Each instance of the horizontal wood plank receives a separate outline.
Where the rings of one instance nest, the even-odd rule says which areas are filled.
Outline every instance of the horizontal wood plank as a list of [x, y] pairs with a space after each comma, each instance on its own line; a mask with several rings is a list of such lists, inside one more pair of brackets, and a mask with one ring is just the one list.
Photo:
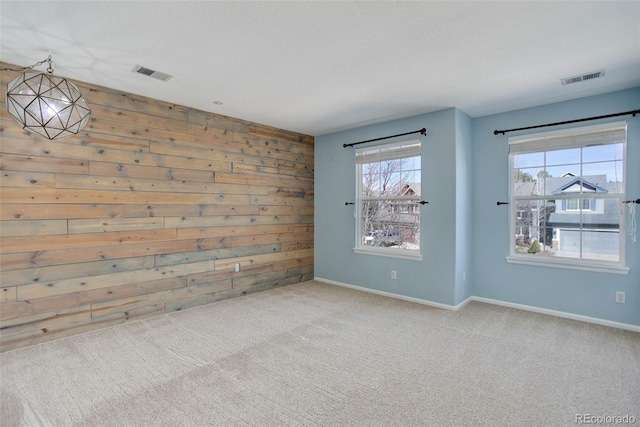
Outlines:
[[312, 216], [303, 216], [281, 215], [272, 216], [260, 215], [254, 216], [218, 216], [196, 217], [165, 217], [165, 223], [167, 228], [176, 228], [215, 227], [222, 227], [234, 225], [242, 226], [249, 225], [295, 224], [308, 223], [312, 222]]
[[268, 188], [253, 186], [249, 184], [215, 183], [192, 182], [172, 180], [138, 179], [115, 177], [106, 177], [71, 175], [56, 175], [55, 187], [62, 189], [83, 189], [110, 190], [114, 192], [121, 191], [138, 193], [145, 192], [183, 193], [211, 194], [215, 196], [234, 195], [265, 195], [269, 192]]
[[1, 325], [0, 331], [4, 339], [14, 334], [19, 334], [28, 331], [36, 330], [45, 327], [50, 327], [74, 322], [76, 321], [87, 320], [91, 318], [91, 309], [89, 305], [67, 309], [58, 309], [54, 312], [45, 313], [4, 320]]
[[313, 189], [313, 181], [306, 179], [292, 179], [288, 177], [275, 177], [263, 175], [254, 175], [234, 173], [230, 173], [218, 172], [215, 177], [215, 181], [218, 183], [233, 184], [242, 184], [254, 186], [261, 186], [294, 187], [301, 190], [309, 190]]
[[63, 235], [68, 232], [67, 224], [67, 220], [21, 220], [19, 221], [0, 221], [0, 236], [5, 237], [28, 236]]
[[204, 250], [200, 249], [195, 251], [167, 254], [160, 254], [155, 257], [155, 266], [164, 266], [181, 264], [194, 262], [211, 261], [242, 256], [249, 256], [268, 253], [280, 252], [280, 243], [268, 244], [228, 248], [223, 248]]
[[49, 312], [57, 310], [78, 307], [99, 302], [110, 301], [168, 290], [187, 286], [186, 276], [176, 276], [170, 278], [110, 287], [49, 297], [15, 302], [2, 304], [0, 312], [0, 321]]
[[17, 290], [16, 292], [17, 288], [16, 286], [12, 286], [10, 287], [6, 287], [0, 288], [0, 303], [15, 302], [16, 300]]
[[216, 227], [206, 228], [185, 228], [176, 230], [178, 239], [195, 239], [202, 238], [202, 239], [219, 237], [224, 238], [229, 238], [239, 236], [256, 235], [275, 234], [288, 233], [293, 232], [294, 228], [293, 224], [284, 224], [282, 225], [273, 225], [261, 226], [257, 225], [245, 226]]
[[198, 193], [164, 192], [116, 191], [81, 189], [28, 189], [8, 188], [2, 187], [0, 191], [0, 198], [7, 203], [20, 203], [21, 199], [24, 203], [42, 203], [49, 204], [53, 203], [92, 204], [141, 204], [183, 204], [187, 203], [200, 204], [249, 204], [252, 197], [261, 197], [242, 194]]
[[105, 245], [126, 244], [136, 243], [141, 241], [150, 242], [174, 240], [176, 237], [176, 229], [164, 229], [162, 230], [138, 230], [134, 232], [117, 232], [101, 233], [100, 239], [96, 239], [96, 235], [92, 233], [71, 235], [36, 236], [32, 237], [10, 237], [0, 239], [0, 244], [3, 254], [21, 252], [32, 252], [46, 250], [50, 250], [72, 248], [79, 248], [100, 247]]
[[[177, 168], [210, 171], [231, 171], [231, 160], [219, 159], [212, 155], [205, 157], [190, 156], [188, 151], [173, 150], [178, 155], [151, 154], [146, 151], [129, 151], [117, 149], [67, 144], [50, 141], [38, 137], [26, 145], [22, 139], [3, 139], [2, 152], [18, 155], [36, 156], [61, 159], [81, 160], [87, 162], [93, 161]], [[278, 162], [274, 161], [274, 165]]]
[[14, 284], [18, 286], [33, 283], [47, 283], [52, 281], [82, 276], [98, 275], [108, 273], [113, 273], [153, 267], [154, 263], [154, 257], [148, 256], [133, 257], [114, 260], [107, 260], [42, 267], [37, 267], [15, 270], [3, 271], [2, 276], [2, 280]]
[[[288, 259], [292, 259], [309, 257], [313, 255], [313, 249], [306, 249], [294, 251], [263, 254], [229, 258], [221, 260], [217, 260], [215, 263], [215, 271], [230, 269], [234, 269], [236, 264], [240, 264], [240, 270], [244, 267]], [[18, 289], [18, 298], [20, 298], [20, 289]]]
[[214, 261], [205, 261], [187, 264], [148, 268], [137, 270], [97, 275], [67, 279], [56, 280], [19, 286], [17, 290], [17, 300], [20, 301], [66, 294], [122, 285], [132, 284], [138, 282], [182, 276], [198, 272], [214, 271]]
[[89, 164], [89, 174], [96, 176], [103, 176], [152, 179], [161, 180], [212, 182], [214, 181], [214, 172], [210, 171], [190, 170], [191, 169], [165, 167], [118, 163], [91, 161]]
[[0, 177], [0, 185], [6, 187], [29, 188], [55, 188], [55, 175], [51, 173], [35, 172], [9, 171], [3, 171]]
[[48, 157], [23, 155], [3, 154], [0, 157], [0, 170], [9, 171], [44, 172], [78, 174], [87, 174], [89, 171], [89, 162], [84, 160], [52, 158]]
[[[191, 204], [187, 205], [127, 205], [124, 209], [124, 217], [143, 217], [147, 216], [156, 217], [174, 217], [178, 216], [191, 217], [200, 216], [223, 215], [235, 216], [242, 215], [253, 215], [262, 214], [260, 207], [255, 205], [230, 205], [208, 204]], [[287, 213], [291, 213], [290, 209]]]
[[68, 221], [68, 234], [89, 233], [98, 233], [120, 231], [134, 231], [141, 230], [160, 229], [164, 228], [164, 218], [146, 217], [142, 218], [114, 218], [92, 219], [72, 219]]
[[14, 203], [3, 203], [0, 212], [0, 220], [12, 220], [16, 219], [25, 220], [52, 219], [100, 218], [116, 218], [124, 215], [125, 205], [97, 204], [57, 204], [53, 203], [47, 204]]

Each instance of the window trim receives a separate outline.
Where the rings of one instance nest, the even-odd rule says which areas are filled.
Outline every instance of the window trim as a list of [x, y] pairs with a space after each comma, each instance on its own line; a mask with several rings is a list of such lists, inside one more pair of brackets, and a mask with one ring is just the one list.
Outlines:
[[[513, 193], [514, 176], [514, 156], [520, 154], [550, 151], [551, 147], [545, 146], [545, 140], [561, 137], [566, 137], [556, 149], [575, 148], [588, 146], [588, 143], [579, 143], [568, 144], [566, 140], [571, 137], [578, 137], [594, 133], [599, 133], [609, 130], [614, 131], [624, 128], [625, 137], [622, 149], [623, 158], [622, 163], [622, 191], [614, 195], [593, 195], [585, 197], [583, 193], [570, 197], [558, 195], [542, 195], [535, 200], [553, 199], [558, 200], [573, 198], [585, 199], [596, 198], [614, 198], [622, 201], [626, 197], [627, 143], [628, 138], [626, 121], [620, 121], [591, 126], [586, 126], [518, 136], [509, 138], [509, 167], [508, 188], [510, 205], [509, 212], [509, 255], [505, 257], [507, 263], [567, 269], [609, 273], [627, 275], [630, 269], [626, 266], [626, 231], [625, 215], [620, 215], [619, 232], [620, 238], [619, 261], [604, 261], [581, 258], [555, 257], [542, 257], [534, 255], [515, 253], [515, 246], [517, 203], [516, 197]], [[528, 141], [535, 141], [529, 146], [517, 146]], [[597, 145], [606, 145], [617, 142], [605, 141]], [[589, 210], [581, 210], [585, 213], [593, 213]], [[593, 201], [589, 201], [590, 206], [593, 210]], [[516, 145], [517, 149], [512, 151], [512, 145]], [[570, 212], [581, 212], [580, 209]]]
[[575, 270], [608, 273], [627, 275], [630, 270], [628, 267], [612, 262], [606, 264], [592, 260], [588, 260], [565, 258], [562, 259], [549, 257], [543, 260], [539, 257], [521, 254], [516, 254], [505, 257], [507, 263], [546, 267], [569, 269]]
[[354, 247], [353, 249], [354, 253], [369, 255], [389, 257], [390, 258], [399, 258], [404, 259], [422, 261], [422, 254], [416, 251], [401, 249], [391, 249], [379, 247], [371, 247], [361, 246], [359, 247]]
[[[361, 227], [361, 215], [362, 203], [370, 199], [361, 197], [362, 171], [361, 162], [358, 161], [358, 153], [370, 150], [390, 149], [403, 146], [418, 145], [417, 152], [420, 156], [420, 182], [422, 182], [422, 141], [419, 139], [411, 139], [391, 143], [374, 145], [355, 150], [356, 156], [355, 166], [356, 170], [356, 194], [354, 207], [355, 227], [355, 245], [353, 249], [354, 253], [361, 254], [420, 261], [422, 260], [422, 239], [420, 242], [420, 248], [416, 250], [380, 247], [376, 246], [366, 246], [362, 244], [362, 237], [360, 233]], [[416, 153], [416, 149], [410, 149], [406, 155], [392, 158], [397, 159], [415, 157]], [[423, 225], [421, 211], [420, 214], [419, 229], [421, 232]], [[383, 154], [379, 161], [388, 160], [393, 160]], [[396, 197], [400, 201], [407, 201], [408, 197]], [[416, 201], [420, 200], [422, 196], [415, 196]], [[386, 198], [387, 199], [394, 199], [394, 197]]]

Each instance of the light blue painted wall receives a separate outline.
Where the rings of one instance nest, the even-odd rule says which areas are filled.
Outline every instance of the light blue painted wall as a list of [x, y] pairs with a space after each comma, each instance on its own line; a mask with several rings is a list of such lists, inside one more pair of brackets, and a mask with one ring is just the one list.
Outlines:
[[[474, 295], [504, 301], [635, 325], [640, 325], [640, 242], [626, 244], [626, 261], [631, 273], [627, 275], [609, 274], [511, 264], [506, 263], [505, 258], [509, 252], [510, 239], [508, 227], [509, 211], [507, 206], [496, 207], [496, 200], [506, 201], [508, 194], [508, 137], [527, 133], [520, 132], [497, 136], [492, 135], [495, 129], [508, 129], [634, 110], [640, 108], [640, 88], [597, 96], [473, 119], [473, 223], [473, 248], [472, 252]], [[618, 121], [628, 121], [627, 167], [627, 199], [640, 199], [640, 116], [629, 116], [529, 131], [534, 132]], [[624, 291], [626, 295], [626, 305], [615, 303], [615, 291]]]
[[[453, 305], [469, 291], [455, 283], [461, 280], [461, 269], [471, 267], [467, 256], [460, 265], [456, 263], [458, 249], [456, 231], [458, 218], [455, 211], [457, 186], [456, 153], [457, 144], [470, 149], [470, 125], [456, 126], [456, 120], [468, 121], [465, 115], [452, 108], [437, 112], [317, 137], [315, 143], [315, 275], [320, 278], [450, 305]], [[416, 130], [427, 127], [427, 136], [417, 134], [383, 141], [376, 144], [420, 138], [422, 142], [422, 197], [430, 203], [421, 208], [421, 221], [422, 261], [408, 260], [353, 253], [355, 241], [354, 207], [344, 205], [355, 200], [355, 165], [353, 148], [343, 148], [343, 144]], [[390, 270], [397, 270], [397, 280], [391, 280]], [[469, 151], [462, 156], [463, 162], [469, 162]], [[466, 195], [460, 199], [464, 202], [471, 197]]]
[[[496, 207], [496, 200], [506, 201], [508, 196], [508, 136], [495, 136], [492, 131], [608, 114], [640, 108], [640, 88], [473, 119], [455, 108], [316, 137], [315, 145], [315, 277], [450, 305], [457, 305], [471, 295], [640, 326], [640, 242], [627, 245], [626, 261], [631, 270], [628, 275], [620, 275], [510, 264], [504, 260], [509, 251], [508, 206]], [[426, 126], [428, 134], [423, 138], [422, 177], [423, 198], [431, 203], [422, 208], [422, 262], [354, 254], [355, 231], [354, 208], [343, 204], [355, 199], [355, 168], [353, 148], [343, 148], [342, 144], [415, 130]], [[622, 120], [628, 121], [627, 174], [628, 199], [640, 198], [640, 117], [626, 116], [583, 123], [587, 125]], [[623, 305], [615, 302], [615, 291], [625, 291], [627, 303]], [[391, 269], [398, 271], [397, 280], [390, 280]], [[461, 280], [465, 271], [467, 281]]]

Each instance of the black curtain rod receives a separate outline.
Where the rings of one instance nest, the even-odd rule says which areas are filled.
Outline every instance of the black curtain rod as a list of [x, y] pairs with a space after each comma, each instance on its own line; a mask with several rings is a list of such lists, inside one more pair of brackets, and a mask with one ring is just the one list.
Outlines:
[[422, 129], [410, 132], [403, 133], [384, 137], [353, 143], [347, 144], [343, 144], [343, 148], [350, 147], [360, 144], [377, 141], [396, 137], [403, 136], [416, 133], [421, 133], [422, 135], [426, 135], [426, 128], [422, 128]]
[[[423, 205], [428, 204], [430, 203], [427, 201], [418, 201], [420, 202], [415, 202], [415, 203]], [[354, 205], [356, 204], [353, 202], [345, 202], [345, 206]]]
[[600, 119], [608, 118], [626, 115], [632, 114], [635, 118], [636, 114], [640, 114], [640, 109], [624, 112], [606, 115], [586, 118], [567, 121], [546, 124], [505, 130], [494, 130], [494, 135], [500, 134], [504, 135], [508, 132], [512, 132], [517, 131], [526, 130], [544, 127], [555, 126], [561, 125], [581, 122]]

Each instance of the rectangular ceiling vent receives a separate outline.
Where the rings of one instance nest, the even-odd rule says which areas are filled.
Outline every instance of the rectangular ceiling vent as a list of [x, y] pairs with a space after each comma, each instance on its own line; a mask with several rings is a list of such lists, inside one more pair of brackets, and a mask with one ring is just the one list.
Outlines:
[[564, 78], [561, 79], [562, 85], [566, 85], [585, 81], [590, 80], [597, 78], [604, 77], [605, 73], [604, 69], [601, 70], [587, 73], [580, 75]]
[[132, 71], [166, 82], [174, 76], [168, 74], [157, 71], [138, 65], [137, 64]]

